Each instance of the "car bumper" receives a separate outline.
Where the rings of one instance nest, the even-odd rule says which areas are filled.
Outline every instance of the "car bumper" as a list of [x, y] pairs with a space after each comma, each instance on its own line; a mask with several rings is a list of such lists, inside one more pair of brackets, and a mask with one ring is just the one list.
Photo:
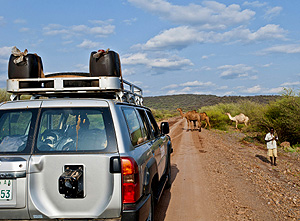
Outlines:
[[149, 194], [144, 196], [136, 203], [132, 204], [123, 204], [122, 221], [136, 221], [141, 220], [143, 221], [147, 219], [151, 206], [151, 195]]

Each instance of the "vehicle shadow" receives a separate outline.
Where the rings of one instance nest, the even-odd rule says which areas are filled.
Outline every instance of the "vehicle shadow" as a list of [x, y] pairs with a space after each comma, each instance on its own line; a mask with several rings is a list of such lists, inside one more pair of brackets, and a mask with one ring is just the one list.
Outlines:
[[[166, 212], [170, 203], [171, 197], [171, 192], [172, 186], [168, 189], [165, 189], [158, 203], [155, 207], [154, 218], [155, 221], [161, 221], [165, 220], [166, 214]], [[176, 164], [172, 164], [171, 167], [171, 179], [172, 185], [176, 178], [177, 174], [179, 173], [179, 169], [178, 169]]]
[[260, 160], [266, 163], [270, 163], [270, 162], [265, 156], [259, 155], [258, 154], [254, 156], [260, 159]]

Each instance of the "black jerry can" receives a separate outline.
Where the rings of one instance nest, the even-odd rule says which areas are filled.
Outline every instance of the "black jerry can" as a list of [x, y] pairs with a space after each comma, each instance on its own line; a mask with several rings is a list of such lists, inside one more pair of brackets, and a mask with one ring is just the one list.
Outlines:
[[120, 77], [121, 75], [121, 69], [119, 54], [113, 51], [109, 51], [106, 53], [101, 54], [100, 57], [96, 58], [93, 55], [97, 53], [95, 51], [91, 53], [90, 60], [90, 67], [89, 65], [91, 77], [108, 76]]
[[[42, 74], [43, 68], [42, 61], [40, 57], [34, 54], [27, 54], [22, 62], [15, 64], [13, 61], [19, 57], [17, 57], [11, 54], [9, 61], [8, 68], [8, 78], [11, 79], [35, 78], [40, 78]], [[21, 88], [34, 87], [40, 87], [40, 84], [35, 82], [20, 82], [20, 86]]]

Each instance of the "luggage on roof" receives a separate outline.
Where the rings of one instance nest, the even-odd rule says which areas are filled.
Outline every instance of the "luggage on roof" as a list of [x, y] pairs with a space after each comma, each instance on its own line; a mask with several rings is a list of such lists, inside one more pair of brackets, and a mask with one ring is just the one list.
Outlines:
[[14, 46], [9, 62], [7, 86], [7, 91], [12, 93], [11, 100], [20, 99], [20, 96], [25, 94], [32, 95], [37, 98], [41, 96], [46, 97], [91, 97], [114, 98], [119, 101], [133, 103], [138, 105], [142, 105], [143, 99], [142, 89], [135, 85], [127, 81], [122, 78], [120, 59], [118, 53], [108, 50], [100, 50], [92, 52], [90, 56], [90, 62], [89, 73], [68, 72], [66, 73], [55, 73], [44, 75], [43, 72], [43, 67], [41, 58], [36, 54], [28, 54], [27, 48], [24, 52], [22, 52]]
[[[11, 79], [35, 78], [40, 78], [44, 76], [43, 71], [43, 66], [41, 57], [40, 57], [36, 54], [31, 54], [27, 52], [27, 48], [24, 52], [22, 52], [18, 49], [15, 46], [12, 50], [12, 53], [9, 59], [8, 70], [8, 78]], [[23, 87], [35, 87], [39, 85], [35, 83], [23, 83]]]
[[121, 77], [121, 68], [120, 59], [118, 53], [111, 51], [108, 48], [106, 51], [102, 50], [98, 50], [98, 52], [94, 51], [91, 53], [90, 58], [89, 71], [92, 77], [103, 76], [112, 76]]

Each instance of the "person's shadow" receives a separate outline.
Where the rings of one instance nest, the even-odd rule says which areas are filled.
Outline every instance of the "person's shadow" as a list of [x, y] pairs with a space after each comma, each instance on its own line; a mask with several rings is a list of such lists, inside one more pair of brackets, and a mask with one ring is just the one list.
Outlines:
[[267, 157], [260, 155], [259, 156], [258, 154], [254, 156], [260, 159], [260, 160], [266, 163], [270, 163], [270, 162]]

